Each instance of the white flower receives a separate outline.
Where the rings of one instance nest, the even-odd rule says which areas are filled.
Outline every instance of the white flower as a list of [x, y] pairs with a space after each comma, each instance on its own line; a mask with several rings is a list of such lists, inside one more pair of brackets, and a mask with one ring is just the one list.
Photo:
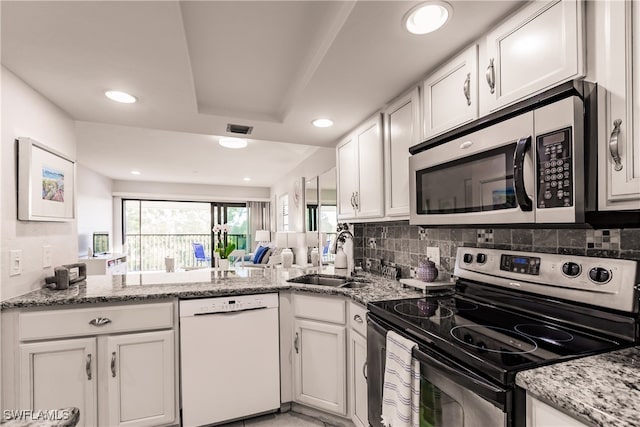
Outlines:
[[213, 230], [212, 228], [213, 233], [219, 233], [222, 229], [221, 225], [220, 224], [216, 224], [215, 226], [214, 224]]
[[225, 223], [221, 227], [222, 232], [225, 233], [229, 233], [230, 229], [229, 225]]

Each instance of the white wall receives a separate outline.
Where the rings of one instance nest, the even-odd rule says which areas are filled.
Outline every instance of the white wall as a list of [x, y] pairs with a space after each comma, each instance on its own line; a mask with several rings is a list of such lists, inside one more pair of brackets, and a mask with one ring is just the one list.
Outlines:
[[[44, 282], [44, 277], [54, 274], [52, 268], [42, 269], [42, 245], [52, 245], [53, 266], [77, 262], [77, 242], [76, 221], [62, 222], [37, 222], [17, 220], [16, 146], [15, 139], [22, 136], [29, 137], [63, 154], [72, 159], [76, 159], [76, 142], [74, 122], [66, 113], [34, 90], [3, 66], [1, 80], [2, 87], [1, 102], [2, 139], [0, 176], [2, 184], [2, 194], [1, 265], [0, 299], [6, 299], [39, 288]], [[9, 251], [15, 249], [22, 250], [22, 275], [9, 276]]]
[[76, 172], [77, 180], [77, 222], [78, 244], [78, 256], [87, 256], [88, 247], [93, 247], [92, 237], [94, 232], [101, 231], [107, 231], [110, 235], [110, 242], [113, 247], [113, 211], [112, 180], [78, 163]]
[[335, 148], [318, 148], [314, 154], [310, 156], [301, 163], [273, 186], [271, 187], [270, 194], [272, 205], [272, 216], [274, 223], [272, 227], [275, 231], [276, 211], [277, 205], [276, 201], [277, 197], [287, 193], [289, 199], [290, 231], [304, 231], [305, 226], [304, 211], [304, 200], [301, 200], [297, 208], [293, 197], [296, 183], [303, 177], [306, 179], [313, 178], [322, 174], [335, 166], [336, 162]]

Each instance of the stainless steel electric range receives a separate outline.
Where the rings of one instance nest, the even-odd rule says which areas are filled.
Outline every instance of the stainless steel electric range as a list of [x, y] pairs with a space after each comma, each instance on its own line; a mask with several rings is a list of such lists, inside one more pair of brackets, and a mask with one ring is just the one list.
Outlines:
[[421, 426], [519, 426], [525, 423], [524, 392], [515, 386], [515, 374], [520, 371], [570, 359], [623, 348], [638, 342], [638, 263], [629, 260], [472, 248], [458, 248], [454, 273], [457, 282], [454, 289], [435, 291], [421, 298], [368, 303], [368, 373], [369, 423], [373, 426], [382, 426], [380, 421], [385, 355], [386, 331], [393, 330], [418, 343], [412, 355], [421, 362]]

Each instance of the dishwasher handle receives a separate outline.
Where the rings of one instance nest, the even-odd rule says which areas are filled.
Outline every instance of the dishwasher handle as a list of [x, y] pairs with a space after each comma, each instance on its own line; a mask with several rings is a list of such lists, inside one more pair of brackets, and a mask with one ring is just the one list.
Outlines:
[[266, 309], [269, 307], [263, 306], [261, 307], [256, 307], [237, 310], [231, 311], [218, 311], [208, 312], [194, 313], [194, 316], [220, 315], [232, 315], [238, 313]]

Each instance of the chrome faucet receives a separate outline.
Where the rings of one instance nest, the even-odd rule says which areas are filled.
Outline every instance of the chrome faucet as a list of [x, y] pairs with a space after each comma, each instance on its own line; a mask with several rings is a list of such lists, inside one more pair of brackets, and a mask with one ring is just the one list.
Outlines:
[[340, 243], [347, 258], [347, 276], [351, 276], [355, 273], [354, 250], [354, 237], [350, 230], [347, 223], [339, 223], [337, 229], [338, 234], [335, 241], [332, 247], [332, 253], [337, 253], [338, 244]]

